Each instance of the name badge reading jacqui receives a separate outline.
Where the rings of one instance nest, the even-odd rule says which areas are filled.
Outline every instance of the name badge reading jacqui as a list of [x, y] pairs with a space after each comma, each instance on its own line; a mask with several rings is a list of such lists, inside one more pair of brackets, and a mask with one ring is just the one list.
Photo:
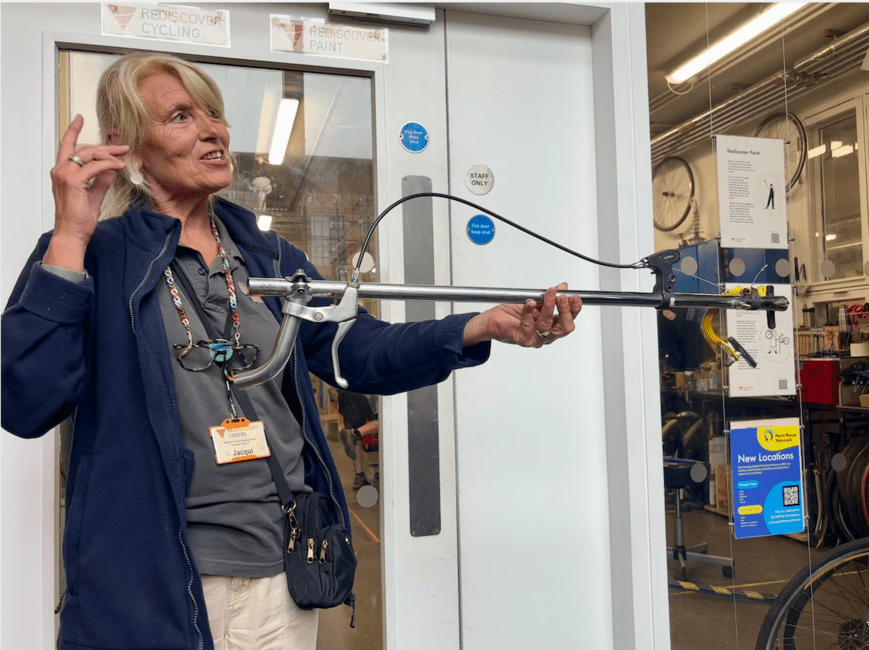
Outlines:
[[243, 418], [225, 420], [221, 426], [210, 427], [209, 432], [215, 448], [215, 458], [218, 465], [269, 457], [271, 452], [266, 441], [263, 422], [259, 421], [251, 421]]

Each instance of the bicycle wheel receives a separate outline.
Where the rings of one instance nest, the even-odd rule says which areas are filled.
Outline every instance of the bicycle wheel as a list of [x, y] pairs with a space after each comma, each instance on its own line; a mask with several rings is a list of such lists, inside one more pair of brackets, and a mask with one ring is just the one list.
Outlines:
[[857, 650], [869, 648], [869, 537], [844, 544], [822, 557], [814, 571], [804, 568], [792, 579], [773, 602], [760, 629], [756, 650]]
[[668, 157], [656, 166], [652, 173], [653, 205], [653, 217], [655, 227], [663, 231], [672, 231], [684, 222], [689, 213], [694, 193], [694, 178], [690, 167], [686, 161], [679, 157]]
[[805, 164], [807, 153], [807, 140], [805, 128], [799, 119], [791, 113], [774, 113], [765, 118], [758, 126], [754, 134], [754, 137], [784, 140], [785, 144], [785, 174], [790, 176], [785, 191], [790, 190], [799, 178]]

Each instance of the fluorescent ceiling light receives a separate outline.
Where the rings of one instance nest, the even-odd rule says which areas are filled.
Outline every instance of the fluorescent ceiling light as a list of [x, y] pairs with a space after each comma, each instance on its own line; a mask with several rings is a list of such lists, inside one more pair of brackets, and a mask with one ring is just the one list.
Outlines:
[[666, 76], [667, 81], [673, 84], [681, 83], [689, 79], [759, 35], [799, 9], [808, 3], [785, 2], [775, 4], [769, 7], [753, 19], [738, 28], [727, 36], [708, 47], [701, 53]]
[[273, 89], [278, 92], [272, 92], [272, 88], [267, 87], [264, 92], [261, 110], [259, 129], [257, 134], [256, 153], [267, 155], [270, 150], [277, 110], [282, 93], [282, 89]]
[[812, 159], [816, 157], [824, 154], [827, 150], [826, 143], [819, 146], [809, 149], [807, 153], [808, 159]]
[[280, 165], [283, 161], [289, 141], [299, 104], [299, 99], [282, 99], [279, 106], [271, 147], [269, 153], [269, 163], [273, 165]]
[[831, 156], [836, 158], [848, 155], [854, 152], [854, 147], [853, 143], [848, 145], [844, 145], [837, 148], [831, 150]]
[[264, 231], [268, 231], [270, 229], [272, 221], [272, 217], [268, 215], [259, 215], [257, 218], [257, 224], [260, 230]]

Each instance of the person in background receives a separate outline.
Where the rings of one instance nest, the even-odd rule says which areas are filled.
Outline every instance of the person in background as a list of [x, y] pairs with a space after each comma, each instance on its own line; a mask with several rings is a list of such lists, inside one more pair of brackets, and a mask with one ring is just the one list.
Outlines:
[[[233, 372], [263, 364], [259, 349], [272, 349], [282, 317], [279, 298], [253, 299], [242, 290], [250, 277], [286, 277], [301, 267], [314, 280], [322, 277], [299, 250], [276, 233], [259, 231], [253, 213], [216, 196], [234, 178], [223, 101], [216, 83], [198, 67], [171, 55], [144, 52], [122, 56], [105, 71], [98, 86], [97, 110], [103, 145], [78, 145], [84, 118], [76, 116], [62, 138], [51, 176], [56, 215], [54, 229], [41, 237], [17, 282], [2, 317], [2, 427], [23, 438], [39, 437], [70, 416], [73, 420], [63, 553], [67, 590], [61, 605], [59, 650], [95, 648], [315, 650], [319, 612], [300, 610], [290, 598], [283, 572], [283, 514], [264, 455], [274, 453], [292, 490], [329, 493], [350, 530], [348, 507], [319, 420], [309, 371], [334, 386], [331, 351], [336, 325], [302, 322], [292, 360], [279, 376], [247, 392], [259, 420], [243, 433], [259, 451], [239, 462], [220, 462], [216, 454], [221, 442], [214, 434], [226, 421], [245, 415], [230, 389]], [[354, 393], [392, 394], [443, 381], [452, 371], [486, 362], [493, 339], [536, 349], [572, 333], [582, 302], [549, 289], [541, 304], [500, 305], [481, 313], [452, 315], [432, 322], [387, 324], [361, 310], [340, 347], [340, 366]], [[208, 337], [206, 322], [221, 336]]]
[[340, 434], [346, 455], [352, 459], [355, 473], [353, 488], [356, 492], [362, 487], [370, 484], [365, 471], [364, 446], [363, 441], [367, 436], [370, 440], [379, 433], [379, 420], [372, 407], [368, 397], [347, 391], [338, 390], [338, 408], [342, 421], [342, 428]]

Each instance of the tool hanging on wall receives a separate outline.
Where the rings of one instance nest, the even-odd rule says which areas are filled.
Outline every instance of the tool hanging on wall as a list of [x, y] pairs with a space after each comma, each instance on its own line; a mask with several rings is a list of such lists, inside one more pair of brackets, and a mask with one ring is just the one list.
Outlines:
[[[273, 352], [267, 362], [259, 368], [234, 373], [233, 380], [237, 387], [244, 389], [259, 385], [273, 378], [284, 368], [292, 354], [301, 320], [323, 323], [337, 322], [337, 330], [332, 345], [333, 368], [337, 384], [344, 389], [349, 385], [341, 375], [337, 348], [356, 318], [359, 300], [420, 300], [454, 302], [520, 303], [529, 300], [542, 302], [545, 289], [519, 289], [361, 283], [361, 263], [374, 231], [381, 220], [393, 209], [404, 202], [421, 197], [438, 197], [460, 202], [481, 211], [573, 256], [598, 265], [623, 269], [648, 269], [655, 274], [655, 284], [652, 292], [584, 291], [559, 291], [561, 295], [580, 297], [585, 305], [653, 307], [657, 309], [688, 308], [766, 310], [770, 327], [774, 327], [774, 312], [788, 309], [788, 298], [773, 295], [771, 286], [764, 288], [763, 294], [755, 287], [733, 295], [674, 293], [676, 278], [673, 268], [682, 257], [678, 250], [667, 250], [655, 253], [631, 264], [619, 264], [597, 260], [572, 250], [467, 200], [441, 193], [424, 192], [405, 196], [386, 208], [373, 223], [359, 252], [357, 264], [349, 283], [310, 279], [300, 268], [293, 276], [282, 279], [264, 278], [250, 278], [248, 285], [250, 296], [279, 296], [284, 298], [283, 311], [284, 317]], [[337, 299], [337, 303], [323, 307], [309, 307], [311, 299], [324, 297]]]

